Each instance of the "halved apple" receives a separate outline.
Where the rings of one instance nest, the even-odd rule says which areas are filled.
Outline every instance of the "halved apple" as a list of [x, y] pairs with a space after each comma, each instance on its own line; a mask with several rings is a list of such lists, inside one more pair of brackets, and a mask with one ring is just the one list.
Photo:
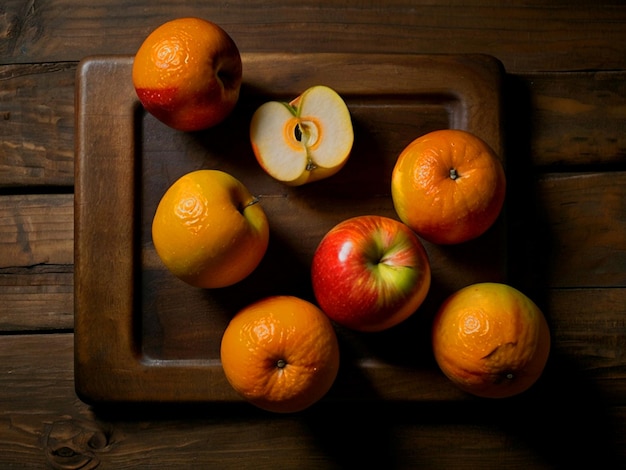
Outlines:
[[273, 101], [261, 105], [254, 114], [250, 126], [250, 138], [254, 154], [261, 167], [272, 177], [288, 185], [296, 186], [328, 177], [338, 172], [348, 160], [354, 140], [354, 133], [350, 114], [347, 105], [337, 92], [326, 86], [319, 85], [309, 88], [289, 103]]

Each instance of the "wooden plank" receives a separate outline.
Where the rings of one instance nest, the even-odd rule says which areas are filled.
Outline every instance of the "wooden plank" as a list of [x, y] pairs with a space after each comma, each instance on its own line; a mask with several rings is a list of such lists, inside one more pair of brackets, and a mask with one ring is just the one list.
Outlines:
[[[522, 201], [514, 201], [508, 216], [512, 238], [509, 253], [509, 262], [515, 283], [532, 288], [624, 286], [624, 240], [620, 235], [626, 231], [623, 205], [626, 198], [626, 175], [622, 172], [611, 173], [551, 174], [539, 179], [536, 196], [528, 200], [530, 182], [524, 179], [516, 184], [522, 189]], [[70, 328], [73, 309], [72, 265], [73, 259], [73, 195], [55, 195], [1, 196], [0, 201], [0, 283], [0, 328], [7, 331], [28, 330], [34, 328]]]
[[[616, 164], [623, 169], [626, 156], [626, 71], [608, 73], [600, 72], [580, 74], [538, 74], [524, 77], [531, 103], [531, 113], [527, 121], [533, 123], [526, 138], [530, 144], [527, 148], [532, 156], [532, 164], [536, 166], [548, 166], [555, 170], [576, 165]], [[524, 92], [515, 93], [519, 110], [526, 107], [518, 101], [524, 97]], [[509, 114], [514, 115], [515, 111], [511, 109]], [[515, 125], [519, 126], [521, 119]], [[516, 132], [512, 126], [511, 131]]]
[[30, 195], [0, 196], [0, 269], [23, 267], [32, 267], [38, 265], [73, 265], [73, 194], [35, 194]]
[[44, 64], [6, 65], [0, 67], [0, 83], [2, 83], [0, 97], [0, 188], [29, 185], [36, 186], [46, 185], [51, 186], [73, 186], [74, 98], [74, 83], [75, 63], [49, 63]]
[[626, 287], [626, 274], [624, 270], [626, 261], [626, 172], [607, 172], [605, 173], [549, 174], [540, 178], [538, 185], [540, 212], [535, 229], [542, 231], [545, 237], [539, 250], [547, 257], [544, 261], [550, 287]]
[[44, 267], [29, 268], [25, 270], [0, 270], [0, 331], [7, 332], [61, 330], [73, 330], [73, 266], [51, 266]]
[[3, 63], [23, 63], [77, 61], [91, 54], [134, 54], [145, 36], [158, 25], [174, 17], [194, 15], [204, 17], [220, 24], [230, 33], [242, 51], [344, 52], [487, 53], [498, 57], [510, 71], [549, 70], [610, 70], [622, 67], [626, 51], [626, 5], [618, 1], [593, 2], [509, 2], [501, 6], [484, 6], [481, 2], [433, 1], [418, 6], [407, 0], [393, 0], [382, 3], [373, 1], [323, 2], [302, 1], [294, 2], [236, 0], [227, 4], [199, 2], [156, 3], [145, 0], [120, 8], [119, 2], [108, 0], [68, 3], [57, 0], [35, 5], [21, 0], [4, 1], [0, 25], [4, 34], [0, 47]]
[[[248, 406], [207, 406], [169, 407], [164, 405], [105, 408], [91, 408], [77, 399], [73, 391], [73, 334], [3, 336], [0, 342], [0, 468], [116, 468], [185, 468], [191, 460], [198, 468], [270, 468], [303, 469], [362, 467], [368, 464], [388, 468], [470, 469], [495, 467], [552, 469], [557, 468], [623, 468], [626, 458], [626, 407], [608, 404], [588, 375], [571, 368], [563, 371], [574, 375], [559, 386], [552, 388], [563, 376], [556, 376], [554, 382], [540, 390], [509, 400], [488, 400], [464, 399], [459, 402], [397, 407], [373, 403], [364, 413], [362, 404], [336, 406], [321, 404], [301, 414], [278, 415], [261, 412]], [[582, 290], [576, 298], [583, 298], [588, 293]], [[564, 357], [575, 365], [575, 357]]]
[[[470, 0], [411, 2], [407, 0], [330, 2], [237, 0], [229, 2], [135, 2], [125, 5], [109, 0], [26, 2], [22, 0], [2, 0], [0, 10], [0, 76], [0, 214], [0, 242], [0, 263], [9, 252], [16, 262], [0, 271], [0, 468], [186, 468], [192, 464], [200, 468], [503, 468], [626, 468], [625, 291], [623, 287], [624, 243], [613, 234], [624, 233], [624, 201], [624, 169], [624, 60], [626, 48], [625, 5], [623, 1], [584, 2], [532, 0], [496, 5]], [[245, 51], [434, 52], [489, 52], [503, 61], [513, 85], [506, 110], [508, 155], [515, 158], [514, 199], [508, 220], [517, 239], [511, 256], [516, 278], [546, 310], [555, 342], [546, 376], [529, 395], [506, 401], [485, 402], [443, 391], [443, 396], [459, 398], [455, 403], [429, 403], [423, 406], [364, 406], [359, 401], [336, 408], [327, 403], [299, 416], [271, 416], [243, 406], [90, 408], [75, 397], [73, 375], [73, 336], [69, 334], [12, 334], [32, 330], [71, 327], [73, 264], [50, 264], [41, 253], [53, 254], [52, 263], [71, 256], [71, 223], [64, 208], [27, 205], [13, 210], [47, 218], [23, 229], [37, 255], [29, 258], [1, 240], [17, 231], [8, 194], [67, 192], [73, 183], [73, 68], [78, 60], [94, 53], [132, 53], [152, 27], [171, 17], [200, 13], [223, 24]], [[62, 247], [48, 237], [55, 229], [66, 233]], [[575, 288], [590, 285], [610, 288]]]
[[[591, 174], [551, 174], [540, 180], [536, 205], [510, 214], [511, 232], [517, 234], [510, 255], [516, 283], [534, 288], [559, 287], [623, 286], [624, 242], [620, 234], [624, 233], [624, 207], [626, 182], [624, 173], [595, 173]], [[68, 328], [72, 327], [73, 297], [72, 255], [73, 245], [73, 195], [0, 196], [0, 258], [3, 266], [0, 271], [0, 330], [11, 331], [45, 328]], [[547, 216], [554, 217], [554, 224], [546, 225]], [[519, 183], [527, 188], [529, 183]], [[22, 245], [16, 242], [21, 237]]]
[[[574, 165], [622, 165], [626, 154], [626, 136], [623, 131], [626, 124], [626, 72], [584, 72], [576, 73], [508, 75], [504, 91], [506, 99], [503, 112], [508, 124], [505, 130], [505, 142], [510, 160], [519, 160], [524, 164], [557, 169]], [[0, 66], [0, 78], [3, 84], [3, 91], [0, 95], [0, 113], [4, 123], [0, 128], [0, 188], [11, 188], [45, 186], [72, 186], [74, 182], [73, 166], [74, 162], [74, 81], [76, 63]]]
[[0, 331], [13, 332], [17, 331], [69, 329], [73, 327], [73, 194], [42, 195], [0, 196]]
[[565, 390], [579, 390], [575, 393], [589, 393], [588, 387], [595, 387], [608, 402], [622, 402], [626, 396], [626, 309], [626, 289], [559, 289], [546, 291], [542, 294], [533, 293], [535, 299], [542, 307], [550, 325], [553, 342], [551, 357], [546, 374], [550, 379], [544, 386], [556, 395], [566, 395]]
[[511, 281], [531, 289], [586, 287], [622, 287], [626, 285], [626, 280], [623, 268], [626, 264], [626, 240], [623, 236], [626, 229], [626, 172], [611, 172], [557, 173], [540, 174], [517, 168], [509, 168], [509, 185], [507, 197], [507, 211], [509, 226], [509, 264]]

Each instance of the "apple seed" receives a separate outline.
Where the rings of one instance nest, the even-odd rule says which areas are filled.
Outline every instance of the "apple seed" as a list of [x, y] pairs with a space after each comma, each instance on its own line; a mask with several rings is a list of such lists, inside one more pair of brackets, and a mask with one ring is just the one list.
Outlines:
[[300, 128], [299, 124], [296, 124], [294, 130], [294, 135], [295, 139], [299, 142], [301, 142], [302, 138], [302, 131]]

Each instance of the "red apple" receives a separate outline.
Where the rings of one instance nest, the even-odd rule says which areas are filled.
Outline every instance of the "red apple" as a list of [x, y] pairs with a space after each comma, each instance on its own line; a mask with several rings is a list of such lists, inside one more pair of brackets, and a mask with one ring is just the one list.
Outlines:
[[431, 274], [429, 259], [420, 239], [408, 226], [394, 219], [376, 215], [365, 215], [348, 219], [333, 227], [323, 238], [314, 253], [311, 270], [314, 293], [320, 308], [336, 323], [355, 330], [368, 332], [381, 331], [396, 325], [411, 316], [423, 302], [430, 288]]

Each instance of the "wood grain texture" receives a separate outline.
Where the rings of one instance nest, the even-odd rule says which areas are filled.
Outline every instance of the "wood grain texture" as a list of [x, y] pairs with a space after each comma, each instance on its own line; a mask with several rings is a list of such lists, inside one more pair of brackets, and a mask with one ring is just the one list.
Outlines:
[[[53, 0], [44, 2], [5, 0], [0, 3], [0, 455], [0, 468], [254, 468], [425, 468], [430, 469], [521, 468], [626, 468], [626, 393], [624, 253], [624, 228], [626, 4], [622, 1], [515, 0], [506, 2], [465, 1], [351, 0], [336, 2], [238, 0], [226, 2], [181, 1]], [[487, 53], [502, 61], [507, 72], [504, 85], [505, 146], [511, 183], [508, 204], [510, 278], [534, 298], [545, 311], [553, 333], [553, 352], [545, 375], [533, 392], [510, 401], [486, 402], [467, 397], [442, 380], [433, 400], [423, 405], [376, 403], [363, 414], [363, 403], [345, 401], [337, 409], [330, 400], [302, 415], [272, 416], [243, 405], [88, 407], [74, 392], [73, 282], [74, 88], [78, 61], [93, 54], [133, 54], [151, 29], [170, 18], [187, 15], [204, 16], [223, 25], [245, 52]], [[204, 348], [212, 347], [209, 340], [174, 328], [166, 343], [155, 328], [154, 353], [169, 355], [182, 353], [177, 340], [192, 341]], [[404, 117], [381, 112], [380, 131], [389, 136]], [[347, 374], [342, 378], [373, 394], [366, 377]], [[198, 140], [191, 154], [205, 150], [210, 133]], [[267, 193], [265, 184], [266, 204], [279, 207], [277, 192]], [[165, 289], [158, 300], [166, 310], [172, 305]], [[156, 139], [165, 151], [181, 143]], [[421, 373], [438, 374], [426, 359]], [[153, 253], [145, 249], [146, 261], [155, 265]], [[162, 156], [156, 147], [149, 150], [152, 157]], [[356, 445], [345, 438], [356, 435]]]
[[608, 286], [621, 287], [626, 286], [626, 274], [623, 269], [626, 263], [626, 173], [616, 171], [608, 173], [557, 174], [547, 174], [538, 181], [543, 214], [549, 222], [546, 241], [551, 284], [556, 287], [579, 287], [583, 286], [602, 287]]
[[93, 54], [134, 54], [143, 39], [154, 27], [176, 16], [201, 16], [221, 24], [244, 51], [340, 52], [469, 53], [486, 53], [498, 57], [509, 71], [535, 70], [539, 71], [610, 70], [621, 68], [626, 54], [626, 30], [622, 27], [626, 14], [626, 6], [620, 2], [513, 2], [494, 8], [479, 1], [429, 2], [418, 5], [408, 0], [397, 0], [385, 2], [354, 0], [339, 3], [328, 0], [320, 2], [274, 2], [240, 0], [228, 3], [182, 2], [153, 3], [145, 0], [123, 8], [114, 0], [33, 3], [16, 0], [7, 0], [2, 12], [0, 27], [4, 37], [0, 45], [1, 63], [24, 63], [76, 61]]
[[532, 104], [532, 125], [528, 136], [529, 148], [534, 166], [556, 169], [565, 167], [589, 165], [614, 165], [624, 170], [626, 160], [626, 72], [591, 72], [583, 74], [542, 74], [535, 76], [528, 76], [525, 81]]
[[626, 330], [626, 291], [622, 289], [559, 289], [551, 292], [545, 302], [544, 310], [549, 320], [553, 336], [556, 340], [553, 350], [552, 367], [555, 382], [562, 381], [561, 387], [565, 389], [580, 381], [589, 381], [597, 384], [602, 400], [623, 402], [619, 397], [626, 393], [624, 378], [626, 378], [626, 338], [624, 334]]
[[[514, 247], [510, 255], [510, 268], [521, 285], [530, 289], [552, 287], [624, 287], [626, 282], [622, 270], [624, 249], [626, 178], [623, 172], [562, 174], [554, 173], [517, 183], [534, 194], [535, 206], [529, 207], [525, 199], [520, 203], [526, 205], [523, 210], [516, 205], [508, 211]], [[73, 324], [73, 195], [0, 196], [0, 258], [3, 264], [0, 275], [0, 323], [6, 331], [37, 329], [71, 328]], [[156, 254], [150, 251], [145, 254], [149, 263], [157, 264]], [[272, 198], [266, 198], [266, 205], [272, 207]], [[544, 253], [545, 257], [532, 254]]]
[[0, 196], [0, 331], [10, 332], [23, 331], [66, 330], [73, 328], [73, 231], [74, 210], [72, 194], [34, 194], [24, 195]]
[[[507, 99], [504, 103], [503, 115], [507, 116], [505, 140], [508, 150], [531, 165], [555, 169], [575, 165], [582, 167], [616, 165], [623, 165], [626, 148], [624, 129], [626, 125], [626, 73], [617, 71], [550, 74], [507, 74], [504, 86]], [[0, 114], [3, 120], [0, 130], [0, 189], [18, 188], [26, 186], [73, 187], [74, 143], [74, 91], [76, 63], [60, 64], [19, 64], [0, 67], [0, 79], [4, 91], [0, 96]], [[385, 116], [391, 121], [394, 116]]]
[[74, 288], [73, 266], [53, 265], [18, 270], [6, 269], [0, 271], [0, 331], [9, 333], [36, 331], [72, 331], [74, 324], [73, 308], [74, 304], [73, 292]]
[[624, 188], [626, 173], [620, 171], [604, 172], [543, 173], [527, 174], [520, 170], [511, 172], [521, 178], [511, 178], [507, 200], [510, 229], [509, 262], [512, 278], [532, 289], [532, 285], [554, 288], [587, 287], [625, 287], [626, 279], [623, 269], [626, 262], [624, 232], [626, 228], [626, 193]]
[[75, 63], [48, 63], [42, 64], [8, 65], [0, 66], [0, 82], [1, 86], [0, 101], [0, 187], [17, 187], [25, 185], [42, 186], [72, 186], [74, 154], [73, 150], [74, 128], [74, 83]]
[[0, 270], [13, 268], [55, 264], [62, 265], [73, 265], [73, 195], [53, 195], [26, 195], [0, 196]]
[[[105, 408], [90, 408], [77, 399], [73, 391], [72, 334], [5, 336], [0, 343], [0, 386], [4, 408], [0, 416], [0, 466], [7, 468], [108, 468], [114, 469], [187, 467], [189, 463], [202, 468], [236, 468], [337, 469], [368, 464], [396, 468], [470, 469], [490, 467], [553, 469], [579, 465], [603, 468], [620, 468], [626, 459], [626, 407], [609, 408], [603, 394], [589, 378], [593, 371], [591, 366], [584, 375], [561, 367], [563, 374], [544, 384], [540, 392], [507, 401], [483, 401], [464, 397], [461, 401], [417, 406], [374, 404], [364, 414], [360, 405], [343, 404], [339, 409], [326, 402], [303, 414], [283, 416], [265, 413], [248, 406], [212, 406], [170, 407], [163, 405]], [[572, 295], [570, 302], [579, 302], [586, 292]], [[559, 349], [558, 357], [567, 352]], [[599, 290], [598, 297], [607, 295]]]

